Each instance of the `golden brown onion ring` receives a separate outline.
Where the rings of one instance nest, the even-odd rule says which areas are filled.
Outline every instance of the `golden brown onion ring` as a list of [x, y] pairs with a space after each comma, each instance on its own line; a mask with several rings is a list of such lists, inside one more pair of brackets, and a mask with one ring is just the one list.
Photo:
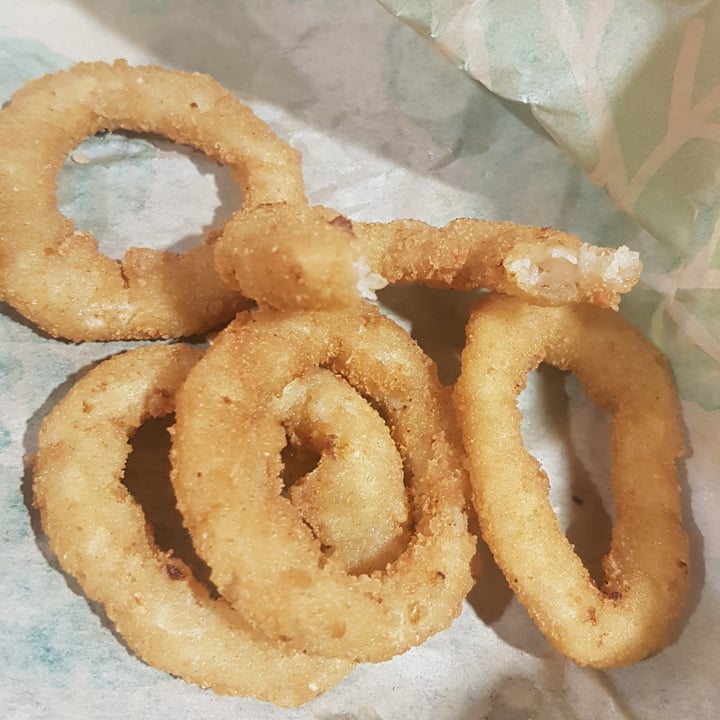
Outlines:
[[247, 302], [219, 282], [214, 269], [211, 244], [218, 230], [210, 231], [204, 243], [183, 254], [131, 247], [120, 262], [99, 253], [95, 236], [76, 228], [57, 208], [56, 177], [68, 153], [87, 137], [101, 130], [123, 130], [159, 134], [177, 143], [188, 145], [229, 166], [242, 192], [244, 208], [267, 202], [303, 202], [304, 188], [299, 154], [281, 140], [237, 98], [208, 76], [175, 71], [153, 66], [129, 67], [123, 60], [111, 64], [87, 63], [32, 81], [16, 92], [0, 118], [0, 297], [49, 334], [75, 341], [188, 336], [211, 329], [228, 321]]
[[[684, 602], [688, 586], [688, 541], [682, 522], [677, 460], [684, 452], [678, 399], [667, 360], [620, 314], [583, 304], [556, 308], [532, 306], [512, 297], [490, 296], [483, 298], [469, 321], [460, 377], [455, 388], [455, 399], [473, 486], [474, 499], [484, 537], [507, 580], [544, 634], [561, 652], [578, 663], [599, 668], [622, 666], [638, 660], [666, 645]], [[611, 485], [615, 515], [610, 551], [603, 561], [604, 583], [599, 590], [563, 533], [548, 498], [548, 477], [523, 445], [517, 399], [528, 372], [543, 362], [574, 372], [591, 400], [612, 414], [612, 458]]]
[[[241, 609], [269, 636], [287, 638], [294, 646], [310, 652], [362, 661], [380, 661], [418, 644], [433, 633], [447, 627], [460, 611], [463, 599], [471, 585], [470, 564], [476, 542], [467, 529], [463, 474], [457, 446], [450, 442], [450, 421], [434, 365], [400, 327], [367, 304], [351, 310], [288, 314], [265, 310], [242, 314], [224, 330], [190, 374], [178, 398], [172, 457], [172, 477], [181, 511], [199, 554], [211, 568], [211, 579], [224, 597]], [[413, 528], [406, 550], [384, 572], [354, 576], [321, 552], [320, 544], [283, 492], [281, 452], [287, 440], [282, 416], [272, 411], [273, 401], [290, 382], [316, 367], [324, 367], [344, 377], [354, 388], [374, 404], [385, 419], [404, 462]]]
[[[577, 237], [552, 229], [464, 218], [454, 220], [443, 227], [434, 227], [418, 220], [403, 219], [381, 224], [351, 221], [330, 208], [281, 205], [259, 207], [237, 213], [225, 226], [215, 248], [216, 268], [227, 284], [261, 303], [280, 309], [314, 309], [354, 303], [387, 284], [417, 284], [462, 290], [483, 289], [520, 297], [539, 304], [559, 305], [574, 302], [588, 302], [617, 309], [622, 294], [628, 292], [638, 280], [642, 267], [638, 254], [625, 248], [602, 248], [581, 242]], [[273, 276], [257, 274], [257, 266], [272, 266]]]
[[[340, 214], [324, 207], [281, 203], [240, 210], [229, 220], [215, 246], [215, 262], [218, 273], [227, 285], [264, 305], [280, 309], [318, 310], [355, 304], [362, 298], [357, 284], [365, 281], [368, 267], [361, 262], [361, 248], [352, 229], [352, 223]], [[269, 273], [258, 273], [259, 268], [273, 268]], [[381, 287], [386, 283], [382, 280], [377, 287]]]
[[291, 444], [301, 449], [307, 447], [319, 454], [318, 464], [290, 485], [289, 497], [303, 519], [312, 529], [327, 554], [351, 573], [360, 574], [383, 569], [402, 552], [408, 541], [408, 505], [405, 491], [403, 465], [387, 426], [376, 410], [345, 381], [328, 370], [315, 368], [289, 383], [280, 396], [270, 401], [270, 410], [280, 416]]
[[336, 684], [352, 669], [349, 662], [312, 657], [267, 640], [223, 600], [212, 600], [206, 587], [195, 580], [185, 562], [159, 550], [151, 538], [143, 511], [121, 482], [129, 450], [128, 438], [146, 419], [172, 414], [176, 391], [200, 355], [187, 345], [144, 347], [106, 360], [81, 379], [43, 422], [34, 469], [34, 495], [48, 540], [63, 569], [78, 580], [88, 598], [102, 603], [108, 616], [131, 649], [148, 664], [223, 694], [248, 695], [282, 705], [297, 706]]

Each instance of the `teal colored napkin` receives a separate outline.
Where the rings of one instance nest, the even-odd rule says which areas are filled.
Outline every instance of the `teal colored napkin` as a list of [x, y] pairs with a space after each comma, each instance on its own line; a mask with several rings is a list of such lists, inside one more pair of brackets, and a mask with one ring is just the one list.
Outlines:
[[558, 144], [572, 156], [596, 184], [606, 189], [613, 201], [648, 230], [654, 240], [641, 249], [645, 270], [641, 284], [628, 299], [624, 308], [671, 358], [684, 396], [710, 409], [720, 408], [720, 283], [718, 242], [720, 238], [720, 4], [712, 2], [590, 2], [582, 0], [380, 0], [390, 11], [433, 41], [454, 63], [497, 95], [528, 105], [533, 115]]

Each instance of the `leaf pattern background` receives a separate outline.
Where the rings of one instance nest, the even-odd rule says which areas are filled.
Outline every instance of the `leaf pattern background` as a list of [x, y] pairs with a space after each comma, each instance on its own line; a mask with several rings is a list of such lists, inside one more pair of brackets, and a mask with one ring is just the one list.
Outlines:
[[[683, 397], [710, 409], [720, 409], [720, 288], [718, 244], [720, 229], [720, 4], [712, 2], [628, 2], [576, 0], [462, 0], [423, 2], [412, 0], [380, 0], [390, 11], [431, 39], [456, 64], [499, 96], [527, 104], [538, 122], [610, 197], [650, 233], [639, 244], [646, 270], [640, 286], [622, 308], [671, 357]], [[608, 244], [621, 244], [607, 237]]]

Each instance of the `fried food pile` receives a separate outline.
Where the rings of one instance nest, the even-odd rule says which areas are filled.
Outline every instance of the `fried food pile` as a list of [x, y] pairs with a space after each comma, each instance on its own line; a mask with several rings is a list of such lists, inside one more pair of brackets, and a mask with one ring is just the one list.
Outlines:
[[[0, 114], [0, 297], [42, 331], [74, 342], [173, 338], [113, 356], [91, 369], [47, 415], [40, 430], [32, 490], [44, 531], [60, 564], [105, 611], [132, 651], [150, 665], [220, 693], [248, 696], [294, 707], [331, 688], [360, 663], [388, 660], [451, 625], [474, 582], [475, 538], [468, 517], [475, 512], [482, 535], [515, 593], [550, 642], [576, 663], [602, 668], [634, 663], [666, 645], [687, 593], [689, 552], [682, 520], [676, 463], [684, 451], [677, 395], [666, 359], [615, 311], [642, 271], [636, 252], [592, 246], [557, 230], [460, 218], [439, 229], [413, 219], [363, 224], [306, 200], [300, 156], [233, 95], [208, 76], [116, 63], [84, 63], [26, 84]], [[242, 207], [198, 247], [182, 255], [134, 247], [118, 262], [100, 254], [93, 234], [77, 230], [56, 206], [56, 176], [66, 157], [84, 138], [103, 129], [155, 133], [197, 149], [229, 167], [244, 196]], [[529, 372], [543, 362], [574, 372], [592, 400], [613, 415], [612, 487], [616, 516], [603, 584], [595, 584], [565, 536], [548, 500], [548, 479], [522, 442], [517, 396]], [[405, 330], [381, 313], [374, 301], [377, 289], [395, 283], [480, 291], [468, 325], [460, 377], [454, 387], [442, 386], [434, 363]], [[158, 546], [142, 508], [122, 482], [133, 434], [150, 418], [174, 417], [171, 432], [171, 479], [179, 510], [197, 553], [210, 569], [210, 583], [199, 580], [185, 561]], [[313, 455], [287, 483], [290, 450]], [[179, 339], [216, 331], [205, 351]]]

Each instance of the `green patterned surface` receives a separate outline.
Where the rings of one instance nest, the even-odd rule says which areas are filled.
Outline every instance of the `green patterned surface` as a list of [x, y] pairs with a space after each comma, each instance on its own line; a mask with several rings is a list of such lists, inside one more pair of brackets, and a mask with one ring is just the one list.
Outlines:
[[524, 103], [547, 131], [616, 203], [648, 230], [655, 242], [645, 242], [643, 283], [624, 310], [643, 326], [672, 359], [684, 397], [711, 409], [720, 408], [720, 280], [717, 249], [720, 238], [720, 4], [713, 2], [591, 2], [587, 0], [460, 0], [444, 1], [380, 0], [389, 10], [433, 41], [461, 68], [499, 96]]

